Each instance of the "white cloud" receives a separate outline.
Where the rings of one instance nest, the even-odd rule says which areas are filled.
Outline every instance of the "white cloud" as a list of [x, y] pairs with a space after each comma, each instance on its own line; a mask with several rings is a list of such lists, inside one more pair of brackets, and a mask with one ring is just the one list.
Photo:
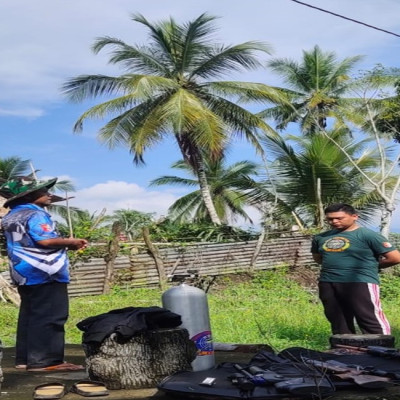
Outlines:
[[15, 108], [5, 109], [0, 107], [0, 116], [9, 116], [18, 117], [31, 118], [35, 118], [40, 117], [44, 115], [44, 110], [37, 108]]
[[[129, 209], [149, 213], [155, 213], [156, 217], [165, 216], [169, 207], [180, 197], [185, 194], [182, 189], [173, 190], [170, 188], [164, 191], [158, 191], [148, 190], [134, 183], [130, 183], [122, 181], [107, 181], [109, 182], [97, 184], [70, 194], [73, 198], [69, 200], [69, 205], [73, 207], [77, 207], [98, 215], [104, 208], [106, 214], [111, 215], [115, 210], [122, 209]], [[239, 217], [234, 225], [247, 229], [249, 228], [260, 229], [260, 222], [261, 216], [259, 211], [252, 207], [246, 207], [246, 211], [253, 221], [253, 225]], [[68, 176], [58, 178], [72, 180]], [[49, 179], [48, 176], [42, 179]]]
[[107, 214], [112, 214], [114, 210], [123, 209], [128, 209], [151, 213], [154, 212], [159, 216], [167, 214], [167, 210], [172, 203], [179, 198], [170, 191], [150, 191], [134, 183], [129, 183], [122, 181], [109, 181], [105, 183], [100, 183], [84, 189], [79, 190], [73, 194], [75, 198], [70, 200], [70, 205], [76, 207], [90, 211], [91, 213], [100, 212], [105, 208]]

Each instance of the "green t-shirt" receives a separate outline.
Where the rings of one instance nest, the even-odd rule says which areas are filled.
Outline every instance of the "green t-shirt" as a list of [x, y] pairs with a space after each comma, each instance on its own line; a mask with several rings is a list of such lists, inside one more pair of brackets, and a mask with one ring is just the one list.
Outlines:
[[334, 229], [315, 236], [312, 242], [311, 253], [319, 253], [322, 257], [322, 265], [320, 281], [329, 282], [357, 282], [374, 283], [379, 284], [378, 267], [379, 263], [378, 260], [380, 255], [395, 250], [395, 248], [384, 236], [366, 228], [360, 227], [352, 231], [342, 231]]

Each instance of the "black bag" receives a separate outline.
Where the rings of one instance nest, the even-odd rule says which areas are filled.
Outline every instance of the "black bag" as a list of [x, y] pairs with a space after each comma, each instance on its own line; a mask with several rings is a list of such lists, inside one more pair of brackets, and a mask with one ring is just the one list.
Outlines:
[[194, 372], [188, 371], [178, 372], [164, 379], [158, 386], [160, 390], [173, 396], [188, 399], [193, 398], [206, 400], [211, 399], [265, 399], [296, 397], [314, 397], [321, 398], [334, 392], [335, 388], [331, 381], [323, 374], [303, 364], [292, 361], [267, 352], [260, 352], [249, 364], [223, 363], [210, 370]]

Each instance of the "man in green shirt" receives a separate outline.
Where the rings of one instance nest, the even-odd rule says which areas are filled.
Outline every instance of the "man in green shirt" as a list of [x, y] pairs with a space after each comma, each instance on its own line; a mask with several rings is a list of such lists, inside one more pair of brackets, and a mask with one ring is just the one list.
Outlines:
[[363, 334], [390, 334], [390, 326], [382, 310], [379, 294], [379, 269], [388, 267], [400, 263], [400, 252], [381, 235], [357, 224], [358, 216], [355, 209], [350, 205], [342, 203], [329, 205], [324, 211], [327, 221], [333, 229], [315, 236], [312, 242], [312, 254], [315, 261], [322, 265], [319, 283], [319, 295], [323, 305], [325, 314], [330, 323], [333, 334], [356, 334], [354, 319]]

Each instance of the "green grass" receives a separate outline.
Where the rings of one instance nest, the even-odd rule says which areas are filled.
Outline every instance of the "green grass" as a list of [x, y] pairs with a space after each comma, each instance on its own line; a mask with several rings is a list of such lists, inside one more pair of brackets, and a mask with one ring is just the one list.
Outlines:
[[[321, 350], [329, 348], [330, 327], [324, 316], [322, 307], [315, 293], [303, 289], [295, 282], [288, 279], [283, 268], [276, 271], [267, 271], [256, 274], [252, 279], [241, 282], [236, 279], [231, 281], [229, 277], [221, 278], [208, 295], [212, 331], [214, 342], [241, 343], [260, 343], [267, 344], [278, 350], [294, 346], [298, 346]], [[161, 306], [161, 292], [156, 289], [139, 289], [123, 290], [116, 287], [110, 295], [90, 296], [71, 299], [69, 320], [66, 326], [66, 343], [80, 344], [82, 332], [76, 328], [76, 323], [90, 316], [129, 306], [136, 307]], [[398, 343], [400, 339], [400, 316], [398, 312], [400, 305], [400, 277], [383, 275], [381, 290], [384, 310], [392, 326], [392, 332]], [[2, 303], [1, 307], [0, 320], [0, 338], [5, 346], [14, 346], [16, 321], [18, 310], [14, 305]]]
[[296, 346], [310, 347], [320, 349], [327, 347], [330, 333], [328, 324], [324, 318], [321, 306], [314, 295], [307, 292], [294, 282], [287, 279], [283, 270], [279, 270], [274, 272], [270, 271], [257, 274], [251, 283], [240, 283], [233, 286], [228, 285], [226, 289], [209, 297], [210, 310], [213, 336], [216, 342], [247, 343], [262, 343], [267, 344], [278, 350], [289, 347]]

